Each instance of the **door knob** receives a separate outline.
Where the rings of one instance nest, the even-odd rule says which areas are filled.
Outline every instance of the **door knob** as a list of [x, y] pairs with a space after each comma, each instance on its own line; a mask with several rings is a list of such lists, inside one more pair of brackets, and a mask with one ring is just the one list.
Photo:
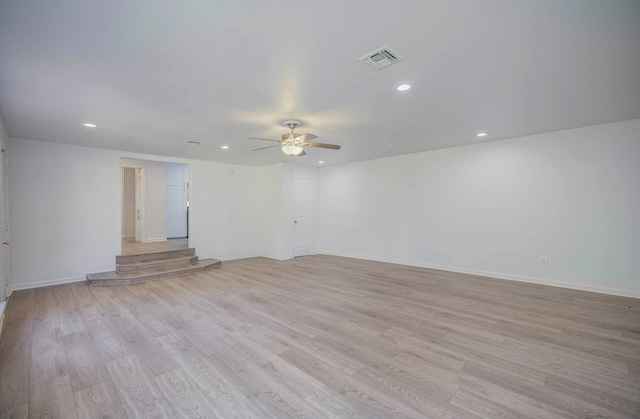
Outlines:
[[9, 245], [9, 241], [3, 241], [2, 244], [5, 245]]

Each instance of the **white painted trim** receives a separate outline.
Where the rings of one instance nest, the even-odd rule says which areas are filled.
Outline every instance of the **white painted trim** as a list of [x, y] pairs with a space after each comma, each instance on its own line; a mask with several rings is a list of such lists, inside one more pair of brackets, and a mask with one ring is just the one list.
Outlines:
[[145, 240], [145, 243], [156, 242], [163, 242], [167, 241], [167, 238], [153, 238]]
[[285, 255], [263, 254], [259, 255], [262, 257], [263, 257], [276, 260], [289, 260], [294, 258], [293, 254]]
[[11, 291], [14, 291], [28, 289], [39, 288], [48, 286], [64, 284], [77, 282], [86, 281], [86, 276], [77, 276], [75, 277], [61, 278], [41, 281], [37, 281], [20, 284], [11, 287]]
[[592, 292], [632, 298], [640, 298], [640, 292], [607, 288], [583, 284], [572, 283], [533, 277], [529, 277], [510, 274], [491, 272], [462, 268], [437, 265], [419, 262], [391, 259], [373, 257], [362, 255], [339, 252], [327, 251], [321, 251], [317, 254], [322, 254], [366, 260], [396, 264], [459, 273], [498, 279], [510, 280], [515, 281], [576, 290]]
[[122, 238], [123, 239], [135, 238], [135, 235], [123, 235]]

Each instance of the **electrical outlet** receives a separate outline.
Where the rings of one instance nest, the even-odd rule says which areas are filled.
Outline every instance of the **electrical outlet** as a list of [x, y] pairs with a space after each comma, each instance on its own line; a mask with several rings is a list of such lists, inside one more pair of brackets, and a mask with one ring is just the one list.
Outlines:
[[540, 259], [540, 266], [547, 267], [549, 266], [549, 260], [547, 256], [541, 256]]

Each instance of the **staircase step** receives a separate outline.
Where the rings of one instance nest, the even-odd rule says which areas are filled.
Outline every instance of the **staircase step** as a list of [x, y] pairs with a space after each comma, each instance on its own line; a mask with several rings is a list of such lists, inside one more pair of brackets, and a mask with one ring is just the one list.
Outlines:
[[166, 251], [154, 252], [148, 253], [134, 254], [122, 255], [116, 256], [116, 264], [123, 264], [131, 262], [140, 262], [153, 260], [160, 259], [168, 259], [175, 258], [183, 256], [191, 256], [195, 255], [195, 248], [184, 248], [186, 249], [181, 249]]
[[[156, 279], [187, 274], [221, 267], [221, 261], [214, 259], [200, 259], [195, 264], [183, 265], [147, 270], [128, 272], [115, 272], [117, 271], [86, 274], [86, 280], [91, 284], [109, 285], [110, 284], [131, 284]], [[156, 252], [159, 253], [167, 253], [165, 252]]]
[[144, 261], [132, 261], [116, 264], [116, 272], [120, 273], [164, 268], [169, 267], [174, 267], [192, 264], [196, 264], [198, 261], [198, 256], [194, 255], [190, 255], [186, 256], [183, 256], [171, 258], [164, 258], [152, 259]]

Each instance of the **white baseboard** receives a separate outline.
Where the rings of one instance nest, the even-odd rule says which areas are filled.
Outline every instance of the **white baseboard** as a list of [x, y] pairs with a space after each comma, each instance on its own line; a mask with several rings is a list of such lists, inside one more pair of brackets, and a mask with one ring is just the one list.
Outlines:
[[266, 254], [262, 254], [259, 256], [263, 257], [276, 260], [281, 260], [279, 261], [292, 259], [295, 257], [292, 255], [280, 255]]
[[493, 272], [454, 267], [438, 265], [412, 261], [372, 257], [363, 255], [329, 251], [322, 251], [317, 254], [323, 254], [344, 257], [411, 266], [472, 275], [492, 278], [510, 280], [519, 282], [532, 283], [536, 284], [598, 293], [633, 298], [640, 298], [640, 292], [616, 289], [569, 282], [559, 281], [540, 278]]
[[147, 239], [144, 243], [159, 242], [163, 242], [168, 240], [167, 239], [166, 237], [163, 238], [155, 238]]
[[122, 239], [126, 239], [135, 238], [135, 235], [122, 235]]
[[[634, 298], [640, 298], [640, 292], [629, 291], [583, 284], [579, 284], [533, 277], [529, 277], [503, 273], [483, 271], [470, 269], [446, 266], [418, 262], [384, 258], [379, 258], [363, 255], [329, 251], [321, 251], [313, 254], [322, 254], [403, 265], [446, 271], [492, 278], [509, 280], [584, 291]], [[28, 289], [83, 281], [87, 280], [85, 276], [54, 279], [49, 280], [12, 285], [9, 290], [9, 295], [16, 290]], [[292, 254], [286, 256], [256, 253], [236, 255], [215, 258], [224, 261], [228, 261], [258, 257], [264, 257], [277, 260], [288, 260], [293, 258]]]
[[70, 283], [78, 282], [82, 281], [86, 281], [86, 276], [77, 276], [75, 277], [61, 278], [41, 281], [37, 281], [19, 284], [12, 284], [11, 288], [11, 292], [19, 290], [29, 289]]

